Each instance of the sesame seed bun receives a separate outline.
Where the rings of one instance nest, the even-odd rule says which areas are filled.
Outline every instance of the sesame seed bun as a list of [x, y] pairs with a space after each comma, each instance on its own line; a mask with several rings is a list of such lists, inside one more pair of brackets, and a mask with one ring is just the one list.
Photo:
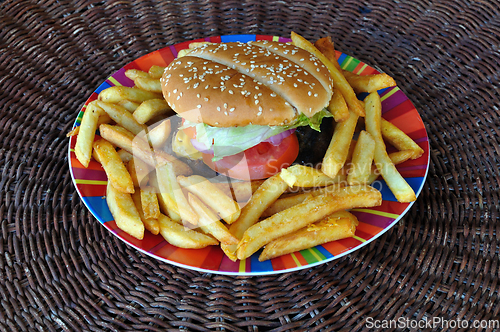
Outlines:
[[273, 42], [252, 42], [250, 43], [235, 43], [207, 44], [194, 49], [185, 56], [175, 60], [167, 67], [161, 80], [163, 95], [172, 109], [188, 120], [198, 123], [202, 122], [215, 127], [245, 126], [250, 124], [261, 125], [284, 125], [293, 122], [301, 112], [310, 117], [327, 106], [332, 95], [332, 80], [327, 68], [315, 57], [308, 52], [292, 45]]

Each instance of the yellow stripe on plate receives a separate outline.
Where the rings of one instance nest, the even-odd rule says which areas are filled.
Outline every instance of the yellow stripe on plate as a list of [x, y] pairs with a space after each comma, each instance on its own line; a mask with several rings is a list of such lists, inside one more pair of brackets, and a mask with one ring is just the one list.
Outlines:
[[117, 81], [114, 77], [109, 77], [108, 80], [114, 84], [116, 86], [122, 86], [122, 84]]
[[366, 242], [366, 240], [357, 236], [353, 236], [354, 239], [356, 239], [361, 242]]
[[246, 259], [242, 259], [244, 260], [240, 260], [239, 268], [239, 272], [242, 273], [246, 272]]
[[279, 42], [279, 36], [273, 36], [273, 39], [271, 40], [278, 42]]
[[400, 90], [398, 89], [400, 88], [396, 87], [395, 88], [390, 91], [390, 92], [386, 94], [382, 97], [381, 96], [381, 101], [383, 101], [390, 97], [391, 96], [398, 91]]
[[394, 214], [381, 211], [372, 210], [368, 209], [352, 209], [352, 211], [362, 212], [372, 214], [386, 217], [391, 218], [397, 219], [399, 216], [398, 214]]
[[321, 261], [324, 259], [322, 258], [311, 248], [308, 249], [308, 251], [318, 260], [316, 261]]
[[79, 179], [75, 179], [75, 183], [80, 184], [100, 185], [107, 185], [107, 181], [91, 180]]
[[366, 64], [364, 64], [357, 73], [358, 75], [362, 73], [365, 69], [365, 67], [366, 69], [368, 65]]
[[296, 263], [297, 267], [301, 267], [302, 266], [297, 257], [296, 257], [294, 253], [292, 253], [290, 254], [295, 263]]
[[343, 64], [341, 68], [344, 69], [345, 69], [349, 66], [350, 62], [354, 59], [352, 57], [348, 57], [347, 61]]

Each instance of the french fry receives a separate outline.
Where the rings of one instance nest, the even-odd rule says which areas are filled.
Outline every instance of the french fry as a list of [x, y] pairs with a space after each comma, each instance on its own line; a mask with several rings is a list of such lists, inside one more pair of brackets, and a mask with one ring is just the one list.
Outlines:
[[148, 133], [148, 138], [151, 145], [155, 151], [160, 150], [162, 146], [166, 143], [171, 132], [171, 124], [170, 119], [166, 119], [156, 124], [151, 128], [151, 126]]
[[331, 61], [326, 57], [311, 43], [301, 36], [293, 32], [292, 31], [291, 36], [293, 44], [311, 53], [319, 59], [328, 69], [332, 77], [334, 87], [340, 91], [344, 98], [350, 110], [359, 116], [365, 116], [365, 111], [361, 102], [357, 98], [356, 94], [343, 75]]
[[180, 216], [184, 220], [188, 221], [191, 225], [197, 225], [199, 219], [197, 214], [193, 211], [186, 198], [180, 186], [177, 181], [175, 173], [171, 163], [167, 163], [161, 166], [157, 166], [156, 170], [159, 192], [169, 209]]
[[134, 187], [139, 188], [146, 187], [149, 181], [149, 176], [152, 172], [152, 168], [146, 163], [140, 159], [131, 157], [133, 158], [128, 162], [127, 166], [127, 170], [128, 170], [134, 184]]
[[380, 205], [382, 200], [380, 192], [372, 187], [366, 186], [350, 186], [342, 188], [334, 193], [316, 196], [290, 208], [280, 212], [252, 226], [246, 230], [238, 245], [237, 254], [237, 258], [241, 260], [247, 258], [268, 243], [280, 237], [296, 231], [326, 217], [334, 212], [349, 209], [356, 207], [370, 207]]
[[93, 143], [93, 147], [96, 157], [104, 169], [110, 183], [118, 190], [125, 193], [134, 193], [134, 186], [131, 177], [126, 168], [112, 144], [102, 138]]
[[208, 44], [214, 44], [210, 42], [193, 42], [191, 43], [190, 43], [188, 47], [190, 48], [188, 49], [192, 49]]
[[188, 197], [189, 202], [199, 217], [198, 226], [204, 231], [210, 234], [216, 238], [220, 243], [227, 245], [237, 245], [238, 241], [219, 220], [219, 218], [199, 199], [195, 196], [189, 192]]
[[[97, 122], [97, 128], [102, 124], [106, 124], [111, 122], [111, 118], [103, 111], [103, 112], [99, 117], [98, 121]], [[66, 135], [66, 137], [70, 137], [78, 135], [80, 131], [81, 127], [81, 125], [74, 128], [69, 132]]]
[[331, 61], [334, 66], [340, 71], [341, 69], [340, 65], [337, 60], [335, 51], [334, 44], [332, 41], [330, 36], [319, 39], [314, 44], [314, 46], [330, 61]]
[[147, 130], [147, 126], [138, 123], [134, 118], [132, 114], [123, 107], [116, 104], [109, 103], [101, 101], [97, 101], [97, 105], [100, 107], [117, 123], [134, 134], [136, 135]]
[[187, 55], [187, 54], [191, 52], [191, 49], [181, 49], [183, 50], [179, 50], [177, 56], [177, 58], [180, 58]]
[[125, 76], [128, 78], [132, 80], [134, 80], [139, 77], [150, 78], [149, 74], [146, 72], [136, 69], [129, 69], [125, 71]]
[[259, 257], [259, 261], [263, 261], [284, 255], [290, 253], [302, 250], [333, 241], [354, 236], [358, 221], [354, 215], [346, 211], [339, 211], [332, 214], [326, 218], [303, 228], [297, 231], [274, 240], [267, 244]]
[[122, 107], [128, 111], [132, 113], [139, 107], [140, 103], [135, 102], [127, 100], [124, 99], [116, 103], [118, 105]]
[[230, 198], [222, 191], [219, 188], [203, 177], [198, 175], [193, 175], [189, 177], [179, 176], [178, 175], [177, 180], [180, 185], [198, 197], [214, 211], [218, 216], [229, 224], [235, 222], [239, 217], [241, 212], [238, 204], [234, 200]]
[[137, 239], [142, 240], [144, 236], [144, 230], [145, 228], [143, 223], [132, 199], [130, 194], [121, 192], [114, 187], [110, 182], [108, 182], [106, 194], [106, 201], [110, 211], [118, 227], [119, 228]]
[[123, 149], [119, 149], [117, 152], [120, 158], [124, 164], [128, 163], [129, 162], [133, 159], [133, 155], [127, 151]]
[[92, 149], [95, 133], [98, 127], [98, 120], [100, 116], [104, 111], [100, 107], [96, 106], [94, 102], [90, 102], [87, 106], [82, 118], [81, 125], [79, 126], [80, 130], [78, 135], [76, 139], [75, 149], [75, 153], [76, 157], [81, 164], [86, 168], [88, 167], [90, 160], [92, 156]]
[[150, 218], [157, 219], [160, 213], [158, 199], [154, 188], [148, 186], [140, 189], [140, 194], [142, 209], [146, 218]]
[[365, 131], [361, 131], [354, 150], [352, 158], [352, 162], [351, 167], [349, 173], [347, 177], [347, 181], [349, 185], [361, 184], [365, 184], [368, 182], [371, 171], [371, 168], [375, 151], [375, 142], [369, 133]]
[[390, 76], [384, 73], [367, 75], [361, 76], [344, 70], [342, 72], [344, 76], [351, 86], [356, 93], [366, 92], [370, 93], [384, 88], [396, 86], [395, 80]]
[[[287, 183], [283, 181], [278, 173], [264, 181], [261, 186], [257, 189], [248, 202], [241, 210], [240, 217], [230, 226], [229, 231], [238, 239], [240, 239], [248, 228], [257, 223], [261, 215], [288, 187]], [[221, 247], [229, 258], [236, 261], [236, 256], [235, 254], [237, 247], [236, 245], [228, 246], [223, 244]]]
[[155, 235], [159, 234], [160, 229], [158, 220], [157, 220], [159, 216], [159, 212], [157, 218], [151, 218], [146, 216], [144, 212], [144, 207], [142, 204], [141, 196], [142, 192], [137, 191], [133, 194], [132, 195], [132, 199], [136, 207], [138, 213], [142, 222], [143, 222], [145, 229], [149, 231], [153, 234]]
[[146, 100], [153, 99], [162, 98], [162, 94], [143, 90], [138, 88], [132, 87], [118, 86], [114, 86], [103, 90], [99, 94], [98, 99], [105, 102], [112, 103], [117, 103], [123, 100], [127, 100], [140, 103]]
[[136, 121], [141, 124], [144, 124], [153, 118], [158, 115], [164, 114], [171, 110], [171, 109], [167, 102], [163, 99], [151, 99], [141, 103], [133, 113], [133, 116]]
[[179, 248], [196, 249], [200, 249], [212, 245], [217, 245], [218, 241], [212, 237], [201, 233], [194, 230], [185, 228], [182, 224], [176, 222], [163, 214], [160, 214], [158, 221], [160, 228], [160, 233], [167, 242]]
[[411, 202], [416, 200], [416, 196], [413, 190], [397, 170], [386, 152], [386, 147], [381, 134], [381, 103], [380, 98], [377, 92], [373, 92], [368, 95], [365, 100], [365, 106], [367, 115], [365, 118], [365, 123], [366, 129], [372, 136], [376, 144], [374, 157], [375, 165], [391, 190], [399, 202]]
[[393, 152], [388, 155], [394, 165], [397, 165], [411, 159], [414, 159], [415, 153], [415, 151], [409, 150], [401, 150], [403, 151], [399, 151]]
[[407, 150], [413, 151], [411, 159], [415, 159], [420, 157], [425, 151], [407, 135], [393, 124], [386, 120], [382, 118], [381, 121], [381, 129], [382, 137], [395, 147], [400, 151]]
[[134, 81], [135, 84], [137, 88], [147, 91], [160, 94], [162, 92], [161, 83], [159, 79], [154, 79], [149, 77], [149, 74], [148, 77], [137, 77]]
[[166, 67], [159, 66], [155, 65], [151, 66], [148, 72], [149, 76], [154, 79], [159, 79], [161, 78]]
[[301, 203], [307, 198], [313, 195], [309, 192], [304, 192], [306, 193], [301, 193], [277, 199], [273, 204], [262, 213], [261, 218], [267, 218], [277, 213], [287, 209], [291, 207]]
[[354, 132], [358, 118], [357, 114], [350, 112], [349, 119], [342, 122], [338, 122], [335, 127], [335, 130], [328, 148], [323, 159], [321, 170], [323, 173], [332, 178], [336, 176], [339, 171], [344, 165], [346, 161], [349, 148]]
[[154, 167], [157, 165], [162, 165], [166, 163], [172, 163], [174, 170], [177, 175], [192, 175], [192, 169], [186, 164], [172, 156], [162, 151], [157, 151], [153, 154], [148, 143], [132, 134], [130, 131], [118, 126], [104, 124], [99, 127], [101, 136], [113, 144], [127, 151], [148, 164]]
[[297, 164], [289, 167], [286, 169], [282, 169], [280, 176], [290, 187], [294, 186], [303, 188], [314, 187], [320, 187], [330, 185], [336, 183], [333, 179], [325, 174], [321, 171], [317, 169], [310, 167]]
[[272, 215], [305, 201], [308, 197], [312, 197], [337, 191], [344, 186], [343, 182], [338, 184], [335, 184], [324, 187], [315, 188], [311, 190], [306, 191], [295, 194], [288, 195], [284, 195], [278, 199], [267, 209], [262, 213], [261, 218], [266, 218]]
[[341, 122], [347, 120], [349, 117], [349, 110], [345, 100], [343, 96], [337, 88], [333, 88], [333, 94], [328, 106], [328, 110], [333, 114], [335, 122]]

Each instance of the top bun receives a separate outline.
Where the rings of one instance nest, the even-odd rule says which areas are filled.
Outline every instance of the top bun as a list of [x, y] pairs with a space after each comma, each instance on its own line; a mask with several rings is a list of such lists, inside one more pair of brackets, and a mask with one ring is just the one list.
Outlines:
[[293, 122], [301, 112], [310, 118], [329, 104], [332, 94], [332, 80], [327, 68], [322, 64], [320, 60], [308, 52], [290, 44], [266, 41], [259, 41], [247, 43], [234, 43], [206, 44], [194, 49], [185, 56], [174, 60], [166, 69], [161, 80], [163, 95], [170, 106], [185, 119], [198, 123], [202, 122], [215, 127], [245, 126], [250, 124], [259, 125], [285, 125]]

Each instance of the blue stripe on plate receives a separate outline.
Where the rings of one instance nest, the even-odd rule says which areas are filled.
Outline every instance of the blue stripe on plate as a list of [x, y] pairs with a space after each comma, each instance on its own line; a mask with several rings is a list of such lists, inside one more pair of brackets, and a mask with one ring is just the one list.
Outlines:
[[103, 223], [114, 220], [113, 216], [112, 216], [107, 204], [105, 197], [99, 196], [88, 196], [82, 198], [84, 202], [94, 216], [98, 216], [98, 220]]
[[316, 246], [315, 248], [324, 255], [326, 259], [328, 259], [334, 257], [330, 252], [326, 250], [323, 246], [319, 245], [320, 246]]
[[342, 64], [342, 63], [345, 59], [347, 56], [346, 54], [342, 53], [338, 60], [338, 62], [341, 66]]
[[228, 35], [224, 36], [221, 36], [221, 42], [225, 42], [223, 43], [230, 42], [241, 42], [245, 43], [251, 41], [255, 41], [256, 39], [256, 35]]
[[258, 272], [273, 271], [271, 260], [267, 260], [263, 262], [259, 262], [258, 258], [263, 250], [261, 249], [250, 257], [251, 259], [251, 271], [254, 272]]
[[99, 94], [101, 91], [110, 87], [112, 86], [109, 83], [105, 82], [101, 84], [95, 91], [95, 93]]

